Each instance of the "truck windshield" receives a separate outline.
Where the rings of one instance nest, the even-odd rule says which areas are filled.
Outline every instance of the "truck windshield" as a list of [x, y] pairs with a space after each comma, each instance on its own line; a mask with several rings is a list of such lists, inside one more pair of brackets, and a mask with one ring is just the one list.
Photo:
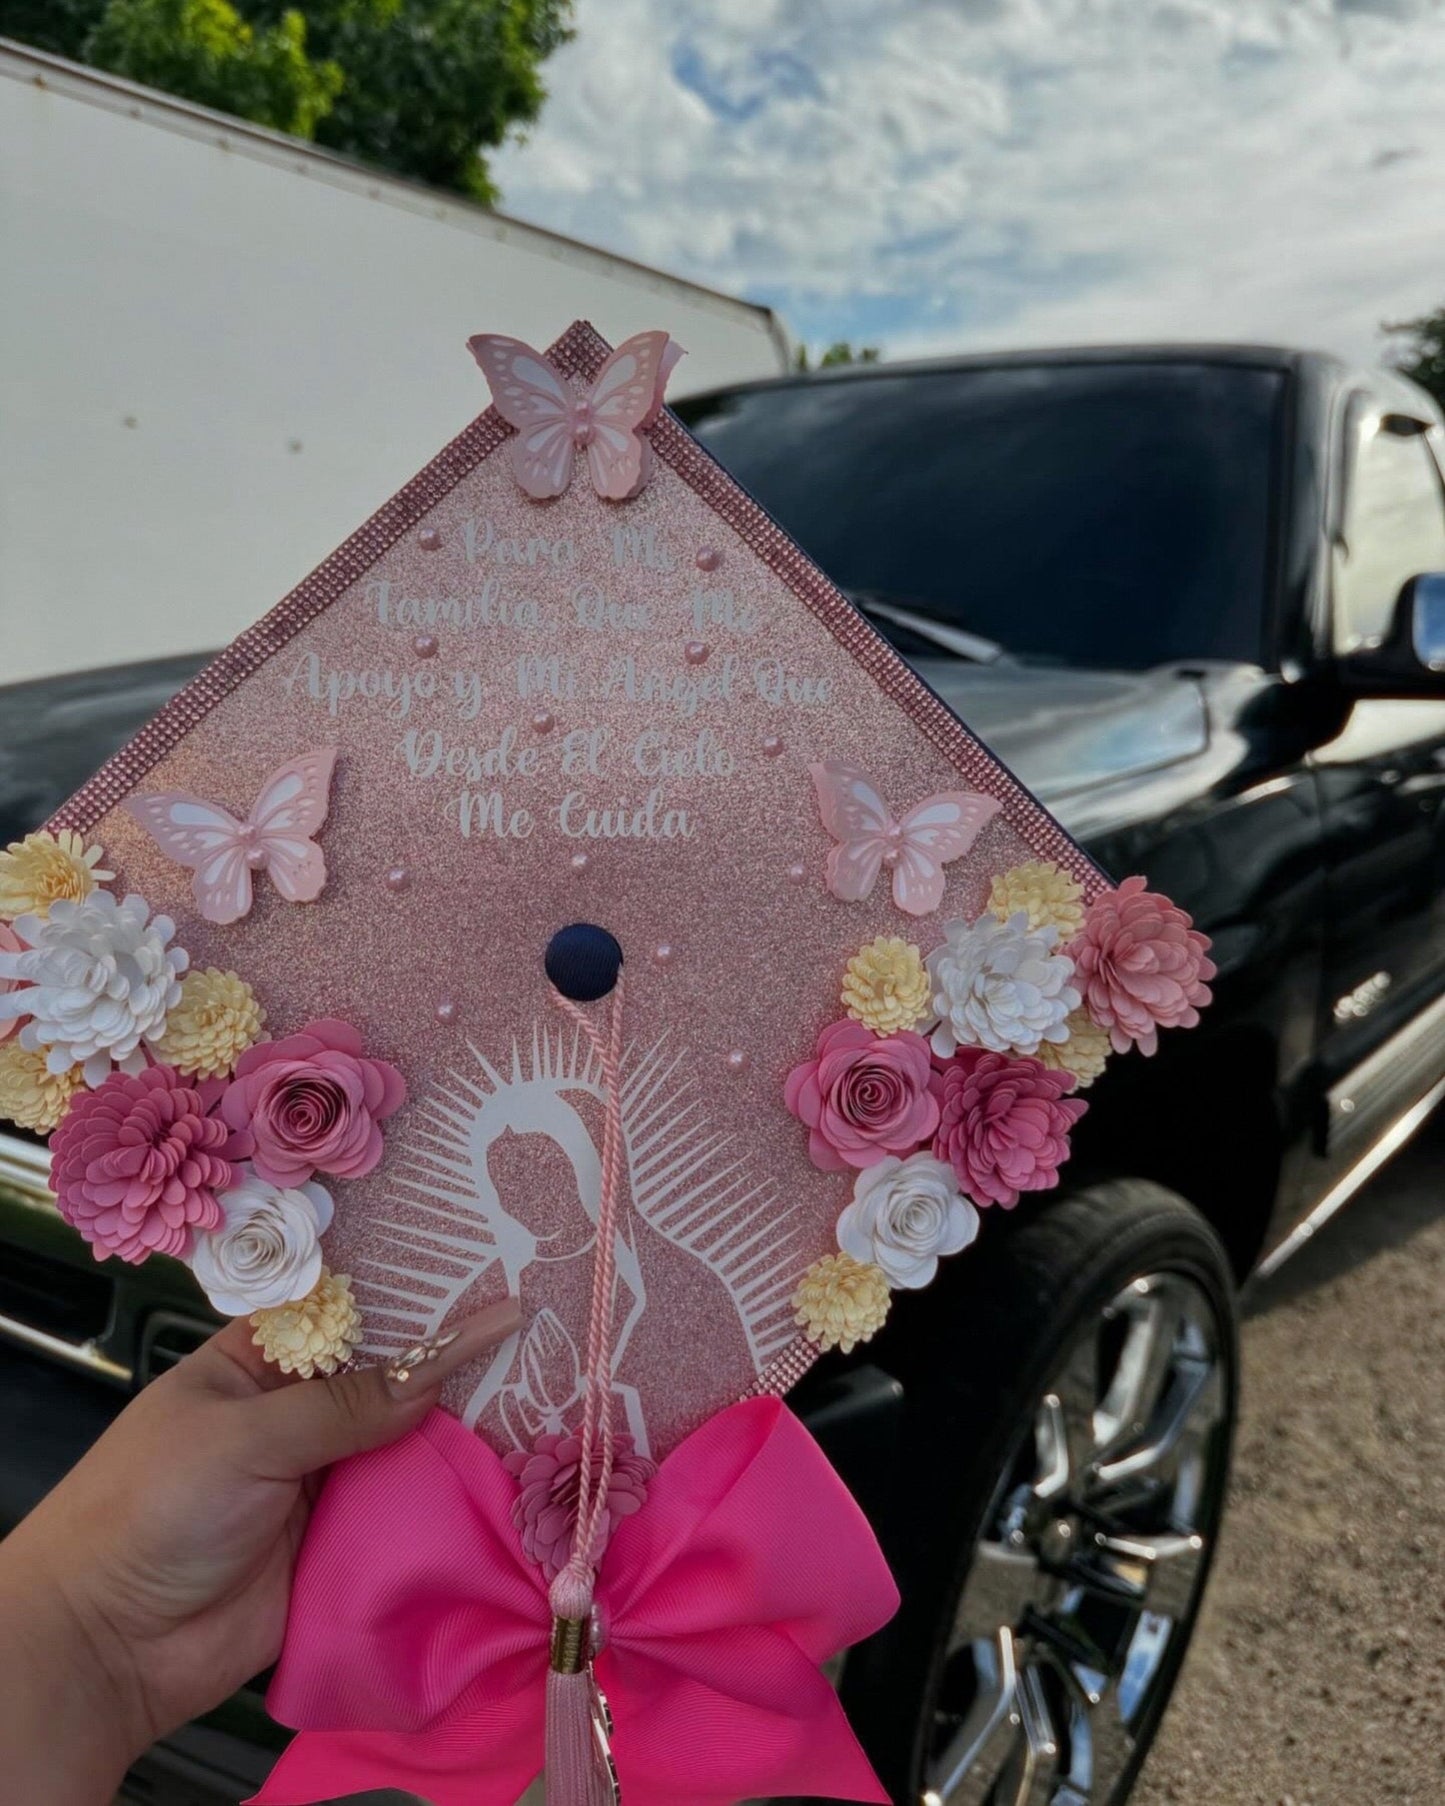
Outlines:
[[[1183, 361], [1047, 363], [874, 374], [855, 380], [799, 381], [693, 399], [676, 410], [696, 434], [843, 588], [859, 599], [939, 620], [1021, 657], [1085, 666], [1139, 668], [1189, 659], [1261, 660], [1266, 609], [1274, 448], [1285, 375], [1278, 369]], [[878, 625], [902, 643], [901, 631], [880, 612]]]

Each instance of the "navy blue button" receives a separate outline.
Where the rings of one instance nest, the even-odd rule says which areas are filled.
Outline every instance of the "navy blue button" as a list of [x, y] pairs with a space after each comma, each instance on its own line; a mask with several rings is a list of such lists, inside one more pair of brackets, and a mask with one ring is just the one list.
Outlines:
[[559, 930], [548, 944], [545, 955], [545, 969], [549, 979], [558, 992], [573, 1001], [590, 1002], [607, 995], [615, 987], [623, 962], [622, 950], [617, 940], [606, 930], [593, 924], [577, 923]]

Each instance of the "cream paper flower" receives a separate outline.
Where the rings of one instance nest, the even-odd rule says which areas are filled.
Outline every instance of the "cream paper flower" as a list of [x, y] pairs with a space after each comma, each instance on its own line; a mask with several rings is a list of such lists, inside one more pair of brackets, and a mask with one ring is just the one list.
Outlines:
[[1111, 1050], [1110, 1032], [1098, 1024], [1082, 1008], [1072, 1012], [1066, 1019], [1067, 1038], [1059, 1043], [1041, 1042], [1034, 1056], [1046, 1067], [1072, 1074], [1079, 1089], [1090, 1085], [1104, 1072]]
[[276, 1364], [282, 1373], [293, 1373], [308, 1379], [316, 1374], [331, 1375], [348, 1359], [361, 1338], [361, 1318], [352, 1296], [350, 1276], [331, 1274], [324, 1266], [317, 1284], [303, 1300], [253, 1312], [250, 1319], [253, 1343], [262, 1350], [265, 1359]]
[[54, 901], [82, 901], [102, 883], [115, 875], [99, 866], [104, 853], [98, 845], [87, 847], [79, 834], [63, 829], [58, 835], [42, 829], [10, 844], [0, 855], [0, 918], [11, 919], [24, 915], [45, 917]]
[[245, 1166], [239, 1184], [217, 1196], [224, 1219], [219, 1227], [197, 1237], [191, 1256], [191, 1269], [213, 1306], [224, 1315], [239, 1316], [299, 1302], [314, 1290], [323, 1273], [320, 1239], [332, 1220], [334, 1208], [331, 1196], [322, 1186], [309, 1182], [286, 1190], [270, 1183]]
[[845, 970], [841, 1001], [848, 1015], [882, 1037], [913, 1028], [930, 1012], [930, 982], [918, 949], [898, 937], [878, 936], [850, 959]]
[[839, 1247], [858, 1262], [876, 1265], [894, 1288], [918, 1289], [930, 1284], [936, 1273], [940, 1257], [957, 1253], [973, 1242], [979, 1231], [979, 1213], [961, 1191], [951, 1166], [925, 1151], [903, 1160], [892, 1157], [858, 1173], [852, 1202], [842, 1212], [837, 1227]]
[[168, 1015], [163, 1036], [156, 1045], [156, 1054], [183, 1074], [204, 1078], [229, 1076], [241, 1054], [261, 1038], [266, 1015], [249, 984], [232, 971], [207, 968], [188, 971], [182, 981], [180, 999]]
[[28, 980], [27, 988], [0, 997], [0, 1015], [29, 1015], [18, 1036], [23, 1047], [45, 1051], [50, 1072], [59, 1074], [81, 1065], [87, 1085], [99, 1086], [115, 1066], [135, 1076], [145, 1067], [143, 1044], [160, 1040], [168, 1013], [181, 999], [180, 977], [189, 962], [185, 952], [171, 945], [175, 924], [165, 915], [152, 918], [146, 902], [134, 894], [118, 902], [111, 892], [98, 890], [82, 901], [56, 900], [45, 917], [25, 914], [14, 925], [28, 950], [0, 955], [0, 976]]
[[1056, 927], [1061, 941], [1067, 941], [1078, 933], [1084, 921], [1083, 888], [1073, 876], [1052, 861], [1036, 860], [1021, 863], [993, 879], [989, 897], [989, 910], [999, 921], [1006, 921], [1017, 912], [1024, 911], [1031, 928]]
[[84, 1087], [83, 1074], [75, 1067], [54, 1074], [48, 1069], [44, 1052], [25, 1048], [16, 1040], [0, 1043], [0, 1117], [37, 1134], [49, 1134], [62, 1120], [72, 1097]]
[[868, 1340], [885, 1324], [890, 1298], [888, 1280], [880, 1268], [842, 1252], [822, 1257], [807, 1270], [793, 1297], [795, 1320], [809, 1341], [825, 1352], [835, 1347], [848, 1354], [857, 1344]]
[[933, 989], [933, 1008], [940, 1020], [932, 1036], [933, 1052], [948, 1059], [960, 1045], [972, 1045], [1002, 1053], [1035, 1054], [1043, 1042], [1060, 1042], [1066, 1037], [1065, 1018], [1082, 1003], [1070, 959], [1056, 951], [1059, 931], [1052, 925], [1032, 930], [1026, 913], [1020, 910], [1003, 922], [988, 913], [973, 922], [958, 919], [946, 925], [944, 943], [929, 955], [927, 964]]

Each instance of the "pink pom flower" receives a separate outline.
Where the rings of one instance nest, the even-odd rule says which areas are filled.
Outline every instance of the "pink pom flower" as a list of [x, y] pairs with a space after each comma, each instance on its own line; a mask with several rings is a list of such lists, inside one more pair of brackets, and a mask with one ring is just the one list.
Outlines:
[[882, 1039], [857, 1021], [845, 1020], [828, 1025], [819, 1036], [815, 1058], [792, 1069], [785, 1084], [785, 1101], [789, 1110], [810, 1129], [809, 1154], [815, 1165], [829, 1171], [869, 1168], [890, 1156], [907, 1156], [925, 1145], [938, 1124], [938, 1104], [930, 1089], [931, 1059], [926, 1040], [909, 1030]]
[[[513, 1520], [520, 1533], [525, 1554], [542, 1568], [550, 1582], [569, 1560], [577, 1518], [581, 1456], [580, 1435], [543, 1433], [530, 1450], [517, 1450], [504, 1457], [504, 1464], [519, 1481], [520, 1492], [513, 1509]], [[648, 1484], [656, 1473], [655, 1464], [635, 1452], [634, 1438], [622, 1432], [615, 1437], [614, 1463], [608, 1486], [607, 1507], [599, 1526], [599, 1544], [603, 1546], [615, 1520], [635, 1513], [646, 1500]], [[601, 1449], [595, 1446], [592, 1455], [593, 1484], [601, 1478]]]
[[227, 1151], [233, 1159], [251, 1161], [260, 1177], [281, 1188], [298, 1187], [318, 1171], [343, 1178], [359, 1177], [373, 1170], [383, 1154], [380, 1122], [396, 1112], [407, 1095], [404, 1080], [393, 1064], [364, 1056], [361, 1035], [351, 1024], [323, 1018], [278, 1041], [258, 1043], [242, 1054], [220, 1105], [223, 1119], [234, 1132]]
[[[27, 945], [8, 922], [0, 921], [0, 953], [19, 954], [27, 951]], [[0, 1041], [3, 1041], [17, 1029], [25, 1018], [18, 1014], [0, 1018]], [[25, 980], [0, 976], [0, 997], [26, 986]]]
[[1057, 1185], [1059, 1169], [1070, 1155], [1069, 1134], [1088, 1106], [1083, 1101], [1064, 1096], [1074, 1083], [1072, 1074], [1051, 1070], [1032, 1057], [1013, 1057], [977, 1048], [962, 1048], [940, 1068], [935, 1082], [941, 1107], [939, 1126], [932, 1145], [935, 1157], [949, 1163], [960, 1184], [976, 1204], [1013, 1208], [1022, 1192], [1049, 1189]]
[[219, 1083], [190, 1084], [168, 1065], [152, 1065], [135, 1077], [116, 1070], [97, 1089], [78, 1092], [51, 1140], [51, 1184], [62, 1215], [94, 1247], [97, 1260], [110, 1253], [136, 1265], [156, 1251], [180, 1257], [189, 1251], [193, 1231], [216, 1228], [223, 1217], [216, 1195], [236, 1182], [236, 1169], [224, 1153], [227, 1130], [208, 1110], [221, 1090]]
[[1068, 946], [1086, 1011], [1098, 1025], [1109, 1030], [1112, 1046], [1119, 1053], [1136, 1044], [1146, 1056], [1157, 1052], [1157, 1028], [1196, 1026], [1199, 1009], [1212, 1000], [1206, 981], [1215, 976], [1215, 967], [1207, 957], [1209, 938], [1193, 928], [1191, 916], [1161, 895], [1148, 891], [1144, 877], [1132, 876], [1114, 890], [1103, 893], [1089, 906], [1080, 935]]

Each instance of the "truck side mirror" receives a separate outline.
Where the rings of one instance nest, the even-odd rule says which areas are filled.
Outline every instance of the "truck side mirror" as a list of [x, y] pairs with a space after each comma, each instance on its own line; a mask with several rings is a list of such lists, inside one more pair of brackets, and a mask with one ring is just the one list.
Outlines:
[[1349, 653], [1338, 661], [1338, 673], [1345, 688], [1353, 694], [1386, 697], [1445, 697], [1445, 571], [1419, 574], [1404, 585], [1397, 601], [1389, 634], [1377, 645]]

